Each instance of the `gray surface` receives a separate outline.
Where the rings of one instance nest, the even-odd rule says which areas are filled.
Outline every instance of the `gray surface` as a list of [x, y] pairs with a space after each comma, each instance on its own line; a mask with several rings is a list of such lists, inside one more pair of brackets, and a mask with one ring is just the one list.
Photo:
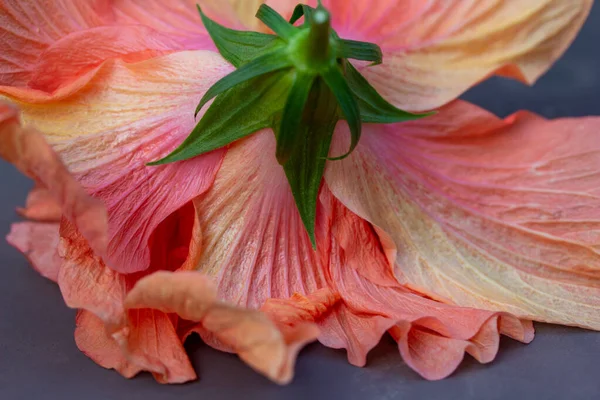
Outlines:
[[[330, 399], [474, 399], [600, 399], [600, 334], [574, 329], [537, 324], [537, 338], [528, 347], [504, 338], [497, 359], [490, 365], [481, 365], [468, 357], [454, 376], [440, 382], [426, 382], [403, 364], [391, 340], [387, 338], [370, 354], [368, 368], [360, 369], [347, 364], [344, 353], [315, 345], [309, 346], [299, 357], [295, 382], [283, 388], [272, 384], [243, 365], [235, 356], [219, 353], [197, 341], [187, 345], [195, 366], [201, 377], [201, 381], [181, 386], [163, 386], [156, 384], [150, 376], [143, 375], [133, 380], [124, 380], [117, 373], [100, 368], [78, 351], [73, 341], [74, 313], [63, 306], [58, 289], [29, 268], [25, 258], [0, 240], [0, 256], [2, 271], [0, 278], [0, 400], [25, 399], [139, 399], [150, 400], [167, 398], [188, 399]], [[550, 117], [590, 115], [600, 115], [600, 55], [597, 50], [600, 37], [600, 7], [596, 6], [583, 32], [564, 58], [532, 89], [496, 78], [467, 94], [467, 98], [501, 115], [506, 115], [518, 109], [529, 109]], [[0, 206], [0, 230], [6, 233], [10, 222], [15, 221], [14, 207], [22, 202], [30, 183], [0, 161], [0, 180], [2, 187]]]

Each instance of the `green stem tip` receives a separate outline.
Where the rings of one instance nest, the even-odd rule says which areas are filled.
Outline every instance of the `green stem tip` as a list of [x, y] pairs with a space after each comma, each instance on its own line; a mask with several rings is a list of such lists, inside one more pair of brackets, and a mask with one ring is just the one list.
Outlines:
[[331, 17], [329, 12], [323, 8], [319, 8], [314, 12], [312, 16], [309, 37], [311, 59], [315, 60], [324, 61], [329, 60], [331, 27]]

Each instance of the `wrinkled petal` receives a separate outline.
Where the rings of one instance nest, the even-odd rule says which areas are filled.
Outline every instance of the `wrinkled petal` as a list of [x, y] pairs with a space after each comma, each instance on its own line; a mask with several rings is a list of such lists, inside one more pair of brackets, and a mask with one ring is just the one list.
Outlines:
[[22, 222], [13, 224], [7, 238], [8, 243], [17, 249], [27, 257], [35, 270], [45, 277], [55, 282], [57, 281], [61, 264], [61, 260], [57, 251], [59, 240], [59, 223]]
[[37, 0], [1, 0], [0, 5], [0, 47], [2, 51], [0, 55], [0, 85], [24, 87], [29, 81], [40, 56], [53, 44], [69, 34], [102, 25], [109, 12], [107, 0], [74, 1], [68, 0], [41, 1]]
[[[484, 362], [491, 360], [497, 351], [498, 336], [501, 332], [526, 343], [533, 338], [531, 323], [520, 321], [510, 315], [447, 305], [425, 298], [399, 285], [388, 262], [378, 237], [368, 223], [349, 211], [324, 188], [317, 214], [317, 253], [313, 250], [296, 208], [283, 171], [274, 156], [274, 139], [271, 132], [260, 132], [231, 146], [213, 186], [195, 202], [202, 233], [202, 250], [197, 269], [217, 281], [218, 298], [244, 307], [259, 308], [270, 299], [285, 299], [296, 293], [307, 297], [324, 289], [341, 301], [322, 301], [316, 319], [322, 331], [319, 340], [327, 346], [347, 349], [350, 362], [364, 366], [368, 351], [375, 347], [385, 332], [398, 326], [415, 333], [398, 339], [401, 344], [409, 346], [421, 336], [417, 332], [430, 332], [447, 339], [453, 356], [439, 359], [436, 369], [416, 362], [410, 365], [425, 377], [435, 379], [445, 376], [456, 368], [465, 351], [475, 354]], [[422, 346], [418, 356], [438, 359], [436, 346]], [[286, 318], [286, 314], [275, 313], [274, 318]]]
[[26, 200], [26, 204], [24, 208], [18, 208], [17, 211], [20, 215], [28, 219], [43, 222], [59, 222], [62, 215], [62, 209], [60, 204], [55, 199], [55, 197], [52, 192], [42, 186], [37, 186], [29, 192]]
[[154, 309], [128, 310], [123, 306], [127, 292], [144, 276], [160, 269], [171, 270], [186, 270], [198, 260], [197, 247], [190, 244], [190, 236], [200, 234], [194, 216], [196, 212], [189, 203], [160, 223], [150, 239], [152, 246], [151, 268], [143, 273], [124, 275], [109, 268], [90, 250], [86, 241], [68, 224], [63, 224], [59, 249], [64, 260], [60, 272], [58, 282], [67, 306], [83, 310], [78, 314], [75, 336], [78, 347], [87, 355], [103, 367], [115, 369], [126, 377], [131, 377], [142, 371], [151, 371], [159, 383], [182, 383], [196, 378], [177, 331], [178, 318]]
[[88, 311], [82, 310], [77, 313], [75, 335], [75, 341], [79, 349], [87, 356], [103, 367], [109, 369], [114, 369], [127, 378], [131, 378], [135, 376], [144, 369], [140, 366], [129, 362], [114, 339], [107, 331], [104, 322], [94, 314]]
[[283, 384], [288, 383], [293, 377], [293, 363], [300, 349], [307, 343], [316, 339], [319, 331], [313, 324], [288, 325], [284, 331], [280, 330], [265, 313], [237, 308], [217, 301], [215, 284], [206, 276], [197, 272], [187, 272], [171, 273], [162, 271], [155, 273], [139, 281], [126, 297], [125, 306], [130, 309], [155, 309], [168, 313], [177, 313], [182, 319], [200, 322], [202, 330], [210, 334], [240, 356], [245, 362], [274, 381]]
[[574, 39], [590, 11], [592, 0], [537, 0], [517, 1], [495, 0], [411, 0], [399, 1], [395, 0], [365, 1], [324, 0], [323, 4], [332, 10], [335, 28], [341, 37], [377, 43], [385, 53], [383, 65], [363, 69], [363, 73], [385, 98], [401, 108], [416, 111], [434, 109], [458, 97], [466, 90], [488, 76], [495, 73], [533, 84], [563, 53]]
[[143, 370], [150, 371], [159, 383], [184, 383], [196, 379], [197, 377], [170, 316], [162, 312], [146, 309], [140, 310], [127, 310], [127, 325], [114, 332], [112, 336], [129, 362]]
[[[195, 126], [194, 111], [198, 99], [218, 79], [232, 69], [218, 54], [207, 52], [181, 52], [139, 63], [129, 64], [118, 59], [104, 64], [84, 89], [63, 99], [40, 105], [22, 104], [23, 118], [31, 125], [39, 128], [61, 156], [67, 166], [89, 193], [105, 203], [109, 218], [109, 241], [106, 262], [118, 271], [130, 273], [147, 269], [149, 260], [148, 239], [159, 222], [210, 187], [225, 150], [220, 150], [180, 163], [154, 167], [145, 165], [167, 154], [183, 141]], [[176, 186], [177, 196], [172, 195]]]
[[204, 49], [213, 47], [212, 42], [204, 28], [199, 14], [197, 10], [197, 5], [201, 6], [204, 13], [217, 22], [230, 28], [244, 30], [257, 27], [259, 21], [254, 17], [262, 1], [260, 0], [179, 0], [175, 1], [153, 0], [125, 0], [113, 5], [115, 11], [116, 21], [121, 24], [134, 24], [139, 23], [165, 33], [182, 43], [185, 48], [192, 49]]
[[83, 87], [98, 71], [103, 62], [112, 59], [120, 59], [128, 63], [134, 63], [169, 53], [178, 48], [178, 45], [167, 36], [160, 34], [142, 26], [110, 26], [90, 29], [80, 32], [73, 33], [56, 42], [39, 57], [27, 86], [35, 91], [4, 90], [7, 94], [20, 97], [24, 101], [37, 102], [55, 98], [63, 97]]
[[[102, 64], [108, 60], [117, 58], [131, 63], [146, 60], [175, 51], [186, 50], [215, 50], [214, 44], [205, 30], [196, 8], [196, 1], [176, 1], [172, 2], [127, 0], [116, 2], [105, 0], [79, 1], [40, 1], [3, 0], [0, 4], [0, 46], [3, 50], [0, 56], [0, 93], [28, 102], [43, 102], [67, 96], [83, 88], [94, 76]], [[201, 2], [210, 16], [227, 25], [239, 25], [239, 5], [205, 0]]]
[[196, 379], [196, 375], [191, 365], [181, 342], [178, 337], [172, 322], [166, 314], [149, 310], [136, 310], [128, 314], [127, 325], [114, 332], [109, 331], [103, 321], [88, 311], [80, 311], [77, 316], [76, 323], [75, 338], [78, 348], [102, 367], [115, 370], [125, 377], [130, 378], [145, 370], [150, 371], [159, 383], [182, 383]]
[[17, 167], [21, 172], [35, 180], [39, 186], [49, 191], [54, 197], [54, 201], [61, 206], [62, 214], [70, 221], [74, 223], [77, 228], [89, 242], [90, 246], [99, 254], [104, 254], [107, 246], [106, 224], [107, 220], [105, 209], [99, 201], [89, 196], [82, 187], [69, 172], [62, 161], [48, 144], [42, 134], [34, 128], [22, 128], [19, 122], [16, 109], [0, 101], [0, 156]]
[[[323, 256], [330, 260], [331, 286], [344, 299], [346, 307], [342, 307], [329, 318], [323, 321], [324, 335], [319, 339], [326, 345], [336, 348], [347, 348], [350, 362], [360, 366], [365, 366], [367, 353], [378, 344], [383, 334], [389, 329], [398, 342], [400, 353], [408, 364], [425, 378], [433, 380], [445, 378], [455, 370], [462, 360], [466, 351], [481, 362], [491, 362], [497, 353], [500, 333], [526, 343], [533, 339], [533, 327], [529, 321], [520, 321], [511, 315], [445, 305], [425, 298], [400, 286], [394, 277], [376, 236], [368, 223], [355, 215], [333, 198], [322, 196], [333, 220], [331, 244], [331, 251]], [[439, 338], [438, 342], [444, 342], [445, 346], [441, 347], [428, 338]], [[417, 361], [427, 359], [427, 363]]]
[[102, 63], [110, 59], [119, 58], [129, 62], [142, 61], [181, 48], [179, 44], [169, 37], [144, 26], [102, 25], [113, 21], [113, 14], [107, 2], [96, 0], [87, 2], [57, 1], [40, 3], [40, 2], [5, 0], [0, 5], [0, 39], [0, 46], [3, 50], [0, 56], [0, 94], [8, 95], [27, 102], [42, 102], [66, 96], [81, 89], [95, 74]]
[[[420, 121], [390, 126], [366, 126], [362, 141], [356, 152], [346, 160], [329, 164], [325, 178], [334, 194], [351, 210], [374, 224], [385, 240], [391, 239], [396, 247], [388, 249], [388, 257], [400, 282], [431, 297], [464, 306], [509, 312], [521, 318], [600, 329], [600, 256], [599, 252], [600, 212], [600, 142], [597, 137], [600, 121], [596, 118], [567, 119], [548, 121], [528, 113], [519, 113], [503, 121], [473, 105], [457, 101], [444, 109], [437, 115]], [[335, 147], [344, 148], [344, 140], [338, 139]]]

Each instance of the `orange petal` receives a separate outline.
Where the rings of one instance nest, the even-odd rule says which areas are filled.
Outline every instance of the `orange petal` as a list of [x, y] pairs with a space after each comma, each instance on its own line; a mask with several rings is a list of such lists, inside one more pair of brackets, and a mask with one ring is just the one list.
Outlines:
[[61, 264], [61, 260], [57, 251], [59, 240], [59, 223], [53, 223], [23, 222], [12, 224], [10, 233], [7, 237], [7, 241], [26, 256], [34, 268], [43, 276], [55, 282], [57, 281]]
[[460, 96], [463, 92], [483, 79], [495, 73], [533, 84], [564, 52], [574, 39], [590, 11], [592, 0], [531, 0], [520, 2], [500, 0], [435, 0], [429, 1], [363, 0], [349, 2], [345, 0], [323, 0], [324, 4], [332, 10], [335, 28], [341, 37], [378, 43], [384, 52], [383, 65], [363, 69], [363, 73], [385, 98], [401, 108], [416, 111], [436, 108]]
[[[336, 200], [328, 198], [324, 192], [323, 201], [327, 203], [333, 218], [332, 247], [339, 250], [329, 253], [332, 290], [337, 291], [344, 300], [344, 304], [332, 316], [337, 314], [337, 318], [327, 318], [322, 323], [323, 334], [320, 340], [328, 346], [348, 349], [350, 362], [360, 366], [366, 365], [366, 354], [378, 343], [386, 330], [390, 330], [398, 341], [400, 352], [407, 363], [424, 377], [428, 379], [441, 379], [453, 372], [462, 360], [466, 351], [482, 362], [490, 362], [498, 351], [499, 334], [504, 334], [526, 343], [533, 339], [533, 330], [530, 322], [519, 320], [508, 314], [445, 305], [425, 298], [399, 285], [394, 277], [377, 238], [369, 224], [352, 213]], [[417, 359], [428, 360], [427, 364]], [[444, 343], [443, 348], [435, 344]], [[420, 333], [430, 333], [430, 337]]]
[[[191, 233], [198, 234], [197, 227], [190, 224], [194, 221], [195, 210], [191, 204], [187, 204], [160, 224], [151, 237], [152, 260], [150, 269], [144, 273], [125, 275], [116, 272], [105, 265], [102, 260], [95, 256], [84, 239], [68, 224], [63, 224], [60, 250], [64, 260], [59, 276], [59, 285], [68, 306], [84, 310], [79, 314], [75, 336], [79, 348], [96, 362], [106, 368], [114, 368], [127, 378], [141, 371], [150, 371], [160, 383], [182, 383], [196, 378], [176, 330], [177, 317], [155, 310], [126, 310], [123, 305], [127, 291], [143, 276], [161, 268], [172, 269], [184, 268], [198, 259], [197, 248], [189, 245]], [[188, 254], [187, 260], [181, 253]]]
[[305, 324], [289, 325], [283, 332], [263, 313], [234, 307], [217, 301], [214, 285], [208, 277], [196, 272], [187, 272], [171, 273], [162, 271], [154, 273], [140, 280], [127, 296], [125, 306], [130, 309], [155, 309], [169, 313], [176, 313], [183, 319], [200, 322], [202, 330], [212, 335], [226, 347], [237, 353], [245, 362], [277, 383], [284, 384], [289, 382], [293, 375], [293, 363], [300, 349], [307, 343], [317, 338], [318, 332], [317, 326]]
[[79, 349], [98, 364], [104, 368], [117, 370], [120, 374], [127, 378], [132, 378], [144, 369], [140, 366], [135, 364], [127, 360], [122, 350], [112, 336], [109, 334], [103, 321], [94, 314], [84, 310], [79, 310], [76, 318], [75, 341]]
[[26, 202], [26, 206], [23, 208], [18, 208], [17, 211], [20, 215], [28, 219], [43, 222], [59, 222], [62, 215], [62, 209], [60, 204], [55, 200], [55, 196], [48, 189], [38, 185], [29, 192]]
[[[322, 330], [319, 340], [330, 347], [348, 349], [349, 360], [355, 365], [364, 365], [368, 351], [376, 346], [385, 332], [395, 326], [408, 326], [425, 331], [431, 331], [453, 342], [455, 355], [481, 347], [482, 360], [489, 361], [497, 349], [488, 344], [502, 332], [525, 342], [533, 339], [531, 325], [504, 314], [446, 305], [420, 296], [398, 284], [378, 238], [369, 224], [346, 209], [324, 187], [317, 213], [317, 253], [313, 250], [297, 211], [284, 174], [274, 155], [274, 138], [271, 132], [261, 132], [231, 146], [211, 189], [195, 201], [202, 233], [202, 253], [196, 269], [214, 278], [218, 286], [218, 298], [244, 307], [259, 308], [267, 301], [264, 311], [269, 311], [271, 299], [287, 299], [295, 292], [308, 297], [322, 289], [342, 299], [338, 302], [320, 301], [314, 318]], [[448, 374], [455, 369], [459, 359], [448, 357], [439, 359], [438, 369]], [[413, 367], [426, 377], [438, 377], [434, 371], [415, 363]], [[272, 313], [272, 318], [284, 324], [288, 316], [284, 311]], [[490, 332], [485, 326], [495, 319], [502, 320], [501, 327]], [[435, 348], [429, 347], [425, 356], [435, 359]], [[480, 339], [480, 333], [486, 331], [486, 340]], [[486, 342], [486, 346], [475, 343]]]
[[127, 325], [111, 335], [119, 345], [127, 360], [137, 367], [150, 371], [159, 383], [184, 383], [197, 378], [186, 352], [169, 315], [155, 310], [145, 309], [141, 310], [130, 310], [127, 314]]
[[[171, 152], [191, 131], [195, 125], [193, 114], [197, 100], [215, 81], [232, 69], [222, 58], [212, 52], [184, 52], [129, 65], [121, 60], [104, 63], [84, 89], [65, 98], [40, 105], [22, 104], [23, 118], [44, 133], [69, 168], [89, 193], [103, 202], [107, 208], [109, 221], [109, 243], [105, 261], [113, 268], [129, 273], [145, 270], [150, 260], [149, 237], [161, 221], [204, 191], [211, 185], [224, 153], [220, 150], [183, 162], [155, 167], [145, 165]], [[172, 196], [173, 185], [177, 185], [178, 195]]]
[[[3, 17], [0, 27], [0, 48], [4, 49], [0, 57], [0, 92], [28, 102], [41, 102], [66, 96], [83, 88], [96, 73], [103, 62], [116, 58], [129, 62], [143, 61], [172, 51], [186, 49], [214, 49], [212, 42], [202, 26], [200, 18], [192, 1], [181, 11], [182, 6], [163, 2], [161, 9], [153, 9], [149, 1], [137, 2], [130, 0], [115, 2], [100, 1], [78, 2], [59, 0], [41, 5], [36, 1], [4, 0], [0, 6], [0, 13]], [[186, 30], [181, 18], [170, 18], [176, 8], [193, 32]], [[133, 9], [138, 9], [134, 16], [126, 14]], [[174, 25], [171, 30], [165, 29], [170, 21]], [[149, 20], [161, 23], [139, 24]], [[148, 18], [155, 11], [155, 16]]]
[[[600, 145], [596, 133], [600, 124], [598, 117], [549, 121], [523, 112], [503, 121], [471, 104], [459, 102], [442, 109], [438, 115], [420, 121], [384, 127], [366, 126], [361, 145], [352, 156], [342, 162], [329, 164], [326, 179], [333, 192], [346, 206], [378, 227], [378, 232], [392, 240], [398, 250], [387, 252], [396, 276], [400, 282], [432, 297], [464, 306], [509, 312], [522, 318], [600, 329], [600, 256], [598, 252], [600, 225], [599, 187]], [[346, 144], [339, 140], [340, 150]]]
[[159, 383], [182, 383], [196, 379], [196, 375], [177, 335], [170, 319], [166, 314], [149, 310], [141, 310], [129, 313], [127, 325], [115, 332], [110, 332], [104, 322], [93, 314], [86, 311], [80, 311], [77, 316], [76, 323], [75, 339], [79, 349], [104, 368], [117, 370], [120, 374], [127, 378], [133, 377], [142, 371], [150, 371]]
[[109, 26], [95, 28], [70, 34], [59, 40], [41, 54], [38, 59], [32, 72], [26, 89], [20, 88], [13, 89], [9, 88], [0, 89], [1, 92], [27, 102], [40, 102], [58, 98], [62, 98], [84, 87], [94, 77], [102, 63], [112, 59], [120, 59], [128, 63], [139, 62], [171, 52], [181, 47], [168, 37], [142, 26]]
[[71, 33], [93, 27], [100, 26], [109, 15], [109, 11], [102, 1], [84, 1], [60, 0], [41, 2], [34, 0], [5, 0], [0, 3], [0, 13], [1, 17], [0, 34], [0, 86], [26, 87], [36, 66], [38, 59], [52, 44]]
[[14, 109], [5, 103], [0, 102], [0, 136], [0, 157], [12, 163], [22, 172], [35, 180], [37, 184], [48, 190], [54, 196], [55, 202], [61, 206], [63, 215], [73, 223], [89, 242], [93, 249], [99, 254], [104, 254], [106, 247], [106, 213], [104, 208], [98, 200], [91, 198], [69, 172], [61, 160], [47, 143], [43, 135], [33, 128], [22, 128], [19, 124]]

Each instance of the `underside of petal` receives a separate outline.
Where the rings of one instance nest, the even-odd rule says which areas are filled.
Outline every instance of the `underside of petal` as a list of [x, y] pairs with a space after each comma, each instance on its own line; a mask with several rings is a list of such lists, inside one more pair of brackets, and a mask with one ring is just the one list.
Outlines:
[[300, 349], [307, 343], [316, 339], [319, 332], [315, 325], [288, 323], [283, 331], [265, 313], [234, 307], [217, 301], [215, 284], [206, 276], [197, 272], [156, 272], [138, 282], [126, 298], [125, 306], [130, 309], [155, 309], [169, 313], [175, 313], [184, 319], [200, 323], [195, 329], [211, 335], [256, 370], [262, 373], [275, 382], [282, 384], [288, 383], [292, 379], [294, 361]]
[[159, 383], [182, 383], [196, 378], [177, 331], [178, 317], [148, 308], [137, 310], [127, 310], [124, 304], [127, 293], [143, 275], [161, 269], [169, 270], [186, 269], [198, 259], [197, 248], [189, 245], [192, 233], [199, 234], [194, 217], [195, 211], [190, 202], [161, 223], [151, 237], [152, 251], [151, 269], [143, 273], [123, 275], [107, 267], [89, 248], [86, 241], [68, 224], [63, 224], [61, 231], [62, 237], [60, 249], [63, 260], [58, 281], [67, 305], [81, 310], [78, 316], [75, 337], [79, 348], [97, 363], [106, 368], [113, 368], [126, 377], [131, 377], [142, 371], [150, 371]]
[[26, 87], [40, 56], [55, 42], [72, 33], [101, 25], [110, 19], [110, 13], [107, 0], [95, 0], [83, 1], [61, 0], [40, 2], [36, 0], [2, 0], [0, 4], [0, 47], [2, 51], [0, 55], [0, 89], [3, 85], [15, 87]]
[[417, 111], [434, 109], [460, 96], [464, 91], [491, 75], [496, 74], [512, 77], [531, 84], [545, 72], [567, 49], [584, 23], [592, 5], [592, 0], [529, 0], [523, 3], [501, 0], [460, 0], [398, 1], [394, 0], [366, 1], [324, 0], [324, 4], [333, 11], [333, 25], [341, 37], [377, 43], [384, 52], [384, 64], [363, 69], [363, 73], [385, 98], [402, 109]]
[[25, 207], [17, 209], [17, 212], [23, 217], [32, 220], [43, 222], [60, 222], [62, 214], [62, 207], [56, 200], [52, 192], [42, 186], [38, 186], [31, 190], [27, 197]]
[[17, 167], [21, 172], [35, 180], [38, 185], [51, 193], [54, 198], [55, 203], [60, 205], [63, 214], [68, 220], [73, 222], [77, 228], [89, 242], [91, 247], [99, 254], [104, 254], [107, 246], [106, 223], [107, 223], [106, 212], [102, 204], [97, 200], [89, 196], [79, 183], [72, 176], [58, 156], [48, 144], [42, 134], [34, 128], [24, 128], [19, 124], [16, 114], [8, 112], [14, 109], [5, 103], [0, 103], [0, 116], [7, 118], [0, 121], [0, 156]]
[[43, 276], [55, 282], [57, 281], [61, 264], [61, 260], [58, 253], [59, 233], [59, 223], [22, 222], [13, 224], [7, 238], [8, 243], [16, 248], [27, 257], [34, 269]]
[[[22, 104], [23, 118], [29, 125], [37, 127], [53, 145], [67, 166], [89, 193], [105, 203], [109, 219], [109, 240], [106, 261], [111, 267], [127, 273], [141, 271], [148, 268], [150, 256], [148, 243], [150, 235], [162, 220], [211, 186], [224, 152], [220, 150], [180, 163], [154, 167], [145, 165], [163, 157], [183, 141], [195, 125], [194, 110], [198, 98], [219, 78], [232, 68], [219, 56], [210, 52], [184, 52], [133, 64], [118, 60], [104, 63], [83, 89], [62, 99], [56, 99], [40, 105]], [[176, 184], [178, 192], [176, 197], [171, 194]]]
[[[368, 126], [359, 149], [348, 160], [330, 164], [325, 177], [334, 194], [349, 208], [374, 224], [395, 242], [395, 274], [400, 282], [431, 297], [464, 306], [509, 312], [522, 318], [600, 329], [600, 259], [596, 221], [600, 219], [599, 182], [600, 149], [596, 134], [600, 121], [590, 118], [549, 121], [527, 113], [520, 113], [503, 121], [471, 105], [455, 102], [437, 115], [421, 121], [386, 127]], [[456, 118], [460, 114], [480, 122], [479, 129], [473, 123], [463, 124], [466, 118]], [[336, 143], [342, 149], [345, 143]]]
[[[452, 357], [441, 358], [434, 366], [413, 362], [412, 366], [426, 378], [437, 379], [446, 376], [456, 368], [466, 351], [488, 363], [496, 354], [499, 335], [503, 333], [525, 342], [531, 341], [533, 334], [531, 323], [506, 315], [488, 311], [446, 305], [424, 297], [400, 285], [395, 277], [380, 241], [372, 226], [348, 210], [324, 188], [317, 212], [317, 253], [313, 251], [297, 211], [283, 172], [274, 155], [275, 140], [270, 132], [262, 132], [235, 144], [230, 148], [212, 188], [195, 202], [202, 231], [203, 251], [196, 268], [215, 279], [218, 289], [218, 298], [241, 306], [269, 311], [281, 299], [287, 299], [295, 293], [308, 297], [316, 293], [332, 296], [329, 301], [317, 301], [314, 320], [322, 330], [318, 340], [330, 347], [347, 349], [350, 361], [356, 365], [365, 365], [367, 354], [388, 330], [400, 327], [411, 335], [399, 337], [399, 344], [410, 346], [422, 336], [419, 332], [430, 332], [446, 341]], [[417, 356], [438, 360], [435, 346], [425, 346]], [[288, 315], [285, 308], [272, 314], [273, 320], [285, 322]], [[209, 340], [210, 344], [222, 349], [220, 345]], [[311, 314], [305, 310], [301, 315]]]

